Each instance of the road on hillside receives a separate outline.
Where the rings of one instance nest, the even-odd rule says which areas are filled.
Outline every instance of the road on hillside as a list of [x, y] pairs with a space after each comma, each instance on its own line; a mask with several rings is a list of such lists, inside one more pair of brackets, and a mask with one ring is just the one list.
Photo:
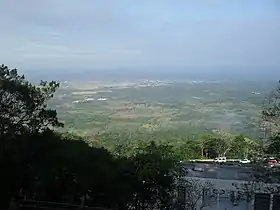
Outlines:
[[[247, 167], [234, 166], [230, 166], [214, 164], [193, 163], [188, 163], [190, 164], [183, 164], [184, 167], [189, 171], [188, 175], [192, 177], [209, 178], [223, 179], [236, 180], [250, 180], [252, 175], [252, 169], [251, 169]], [[202, 172], [193, 170], [194, 168], [195, 167], [202, 168], [203, 170]]]

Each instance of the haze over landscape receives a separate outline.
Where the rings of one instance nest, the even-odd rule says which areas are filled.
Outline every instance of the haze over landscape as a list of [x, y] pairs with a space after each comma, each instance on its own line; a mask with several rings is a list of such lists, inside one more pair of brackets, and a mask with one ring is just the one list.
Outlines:
[[184, 72], [194, 68], [209, 71], [224, 67], [234, 67], [253, 70], [255, 68], [275, 68], [280, 66], [279, 56], [280, 52], [280, 22], [279, 1], [252, 0], [244, 1], [240, 0], [232, 1], [213, 0], [199, 1], [182, 0], [170, 1], [154, 0], [132, 1], [125, 0], [115, 1], [96, 1], [84, 0], [80, 1], [54, 0], [43, 1], [31, 0], [20, 1], [14, 0], [1, 2], [0, 22], [2, 27], [0, 38], [2, 52], [1, 57], [3, 62], [19, 68], [25, 71], [72, 71], [110, 69], [120, 71], [124, 68], [130, 71], [145, 69], [151, 71], [163, 68], [171, 71], [175, 68], [184, 68]]
[[[0, 162], [6, 170], [0, 177], [1, 193], [7, 196], [0, 201], [0, 209], [7, 209], [8, 204], [19, 197], [26, 202], [43, 201], [92, 206], [120, 210], [183, 209], [180, 203], [187, 209], [215, 210], [234, 209], [252, 209], [254, 205], [266, 210], [262, 205], [251, 202], [253, 197], [265, 189], [250, 185], [257, 183], [263, 186], [280, 184], [279, 160], [280, 156], [280, 85], [280, 1], [276, 0], [79, 0], [2, 0], [0, 4], [0, 59], [5, 65], [0, 66]], [[174, 196], [183, 185], [185, 191], [183, 202]], [[280, 193], [267, 187], [265, 192], [273, 193], [280, 207]], [[242, 186], [233, 185], [244, 181], [252, 187], [249, 191]]]

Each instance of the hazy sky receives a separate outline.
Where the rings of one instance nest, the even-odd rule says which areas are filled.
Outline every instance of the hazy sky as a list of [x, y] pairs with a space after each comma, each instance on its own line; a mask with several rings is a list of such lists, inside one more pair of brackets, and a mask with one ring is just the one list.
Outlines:
[[0, 62], [12, 67], [27, 69], [67, 69], [85, 68], [100, 69], [130, 67], [148, 67], [152, 68], [165, 66], [178, 67], [237, 66], [251, 67], [260, 66], [280, 66], [280, 0], [275, 0], [0, 0], [0, 23], [1, 27], [0, 40]]

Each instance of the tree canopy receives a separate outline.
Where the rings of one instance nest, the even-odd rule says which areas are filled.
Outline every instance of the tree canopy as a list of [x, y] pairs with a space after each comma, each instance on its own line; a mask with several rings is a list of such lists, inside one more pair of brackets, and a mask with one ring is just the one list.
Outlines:
[[0, 136], [23, 134], [25, 132], [30, 132], [34, 133], [48, 129], [52, 127], [63, 126], [63, 124], [58, 121], [56, 110], [47, 109], [47, 101], [54, 96], [53, 95], [59, 86], [57, 82], [53, 81], [49, 82], [43, 81], [38, 85], [33, 85], [27, 81], [23, 75], [19, 75], [16, 69], [9, 69], [6, 65], [1, 65], [0, 68]]
[[151, 209], [158, 205], [162, 209], [168, 209], [171, 204], [172, 192], [175, 181], [174, 176], [177, 160], [171, 155], [172, 147], [168, 146], [145, 143], [138, 147], [126, 156], [113, 155], [107, 150], [103, 148], [96, 148], [89, 146], [83, 138], [71, 133], [60, 134], [53, 129], [64, 125], [59, 121], [55, 110], [47, 108], [47, 103], [53, 96], [59, 85], [56, 81], [43, 81], [38, 85], [33, 85], [27, 81], [23, 75], [19, 75], [16, 69], [10, 69], [2, 64], [0, 68], [0, 119], [1, 167], [6, 169], [1, 173], [1, 209], [6, 209], [12, 196], [23, 196], [31, 199], [73, 203], [80, 204], [83, 197], [84, 204], [116, 209]]

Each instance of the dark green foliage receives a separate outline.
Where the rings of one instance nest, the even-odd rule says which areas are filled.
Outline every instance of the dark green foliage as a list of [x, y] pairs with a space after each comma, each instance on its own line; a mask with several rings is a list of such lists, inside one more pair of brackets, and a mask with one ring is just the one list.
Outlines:
[[[61, 127], [63, 124], [59, 122], [55, 110], [48, 109], [46, 103], [51, 98], [52, 98], [55, 91], [59, 86], [59, 84], [53, 81], [49, 83], [42, 81], [39, 86], [32, 85], [32, 84], [25, 80], [24, 76], [19, 75], [16, 69], [9, 69], [6, 65], [1, 65], [0, 68], [0, 160], [1, 166], [6, 169], [1, 175], [1, 183], [8, 188], [0, 188], [5, 190], [0, 194], [6, 194], [8, 200], [18, 187], [18, 181], [21, 177], [20, 172], [25, 170], [24, 166], [21, 163], [27, 153], [25, 149], [28, 147], [26, 140], [31, 134], [35, 134], [39, 132], [45, 131], [54, 127]], [[7, 203], [5, 197], [0, 201]]]
[[54, 81], [50, 82], [42, 81], [39, 86], [32, 85], [32, 84], [25, 80], [24, 76], [18, 75], [17, 69], [10, 69], [6, 66], [2, 65], [0, 67], [0, 138], [7, 134], [12, 135], [21, 134], [25, 132], [36, 132], [44, 130], [53, 127], [62, 126], [62, 124], [58, 121], [55, 110], [47, 109], [46, 107], [46, 103], [51, 97], [52, 99], [54, 93], [59, 86], [59, 84]]
[[174, 155], [177, 160], [181, 160], [213, 158], [220, 156], [226, 156], [229, 158], [236, 158], [240, 159], [253, 156], [258, 144], [253, 140], [243, 136], [228, 136], [223, 134], [219, 134], [211, 132], [188, 136], [184, 133], [180, 133], [180, 130], [177, 132], [168, 131], [170, 132], [131, 132], [127, 131], [119, 132], [108, 132], [94, 136], [87, 137], [87, 141], [97, 146], [107, 148], [115, 154], [125, 156], [131, 156], [137, 149], [140, 145], [145, 145], [151, 141], [151, 140], [157, 143], [155, 144], [171, 145], [174, 151]]
[[278, 158], [280, 158], [280, 138], [279, 134], [274, 136], [270, 139], [270, 142], [267, 148], [266, 147], [266, 152], [269, 154]]
[[[47, 131], [39, 134], [27, 136], [18, 142], [21, 148], [20, 160], [15, 160], [17, 167], [15, 170], [17, 183], [14, 193], [17, 194], [19, 189], [23, 188], [26, 196], [30, 199], [35, 192], [36, 196], [34, 199], [81, 204], [80, 198], [87, 194], [86, 205], [99, 206], [116, 209], [137, 208], [149, 209], [155, 206], [164, 206], [171, 205], [171, 201], [175, 182], [173, 173], [177, 172], [174, 159], [169, 146], [157, 146], [153, 143], [139, 149], [135, 155], [129, 158], [116, 158], [110, 154], [107, 150], [100, 148], [91, 148], [83, 141], [79, 141], [62, 137], [62, 136], [51, 131]], [[18, 148], [12, 153], [14, 154], [18, 153]]]
[[10, 185], [6, 185], [5, 191], [11, 187], [11, 183], [15, 181], [12, 195], [17, 195], [22, 188], [26, 197], [38, 200], [75, 203], [80, 205], [82, 196], [87, 195], [86, 205], [99, 206], [116, 209], [127, 209], [128, 207], [136, 209], [149, 209], [155, 206], [159, 206], [164, 209], [172, 204], [174, 190], [175, 178], [179, 173], [177, 169], [172, 147], [160, 145], [156, 145], [153, 143], [138, 148], [134, 155], [128, 158], [117, 158], [111, 155], [107, 150], [100, 148], [91, 148], [83, 141], [75, 140], [50, 131], [46, 131], [41, 133], [22, 136], [17, 137], [14, 147], [9, 151], [10, 155], [7, 159], [10, 160], [9, 166], [13, 166], [13, 170], [10, 170], [10, 177], [5, 177], [5, 182], [9, 181]]
[[1, 168], [6, 170], [1, 171], [1, 209], [7, 209], [11, 197], [23, 195], [31, 199], [81, 204], [81, 198], [85, 199], [84, 204], [115, 209], [148, 209], [156, 206], [167, 210], [173, 197], [174, 173], [177, 172], [172, 147], [152, 144], [143, 144], [139, 147], [135, 147], [130, 154], [126, 146], [121, 146], [122, 141], [130, 137], [108, 135], [108, 141], [123, 140], [118, 143], [121, 152], [126, 148], [126, 157], [120, 154], [114, 156], [104, 148], [98, 148], [90, 147], [82, 137], [71, 133], [58, 134], [51, 129], [62, 125], [57, 118], [55, 110], [47, 109], [46, 102], [51, 99], [59, 84], [53, 81], [49, 83], [42, 81], [39, 86], [35, 86], [26, 81], [23, 76], [19, 76], [16, 70], [2, 65], [0, 69], [0, 132], [1, 154], [0, 158]]

